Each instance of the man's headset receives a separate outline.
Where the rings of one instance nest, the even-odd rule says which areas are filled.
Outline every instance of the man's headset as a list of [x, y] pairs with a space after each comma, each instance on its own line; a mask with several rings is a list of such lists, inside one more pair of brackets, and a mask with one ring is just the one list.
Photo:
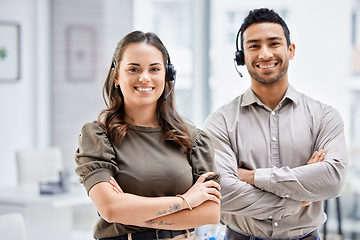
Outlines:
[[[238, 41], [239, 43], [239, 37], [241, 32], [240, 29], [239, 30], [236, 37], [236, 49], [234, 61], [235, 68], [238, 73], [241, 76], [239, 77], [243, 77], [243, 76], [238, 70], [236, 66], [237, 64], [237, 66], [241, 66], [245, 65], [244, 53], [243, 50], [239, 50]], [[236, 62], [236, 65], [235, 64]]]
[[[173, 90], [175, 86], [176, 78], [176, 71], [174, 67], [171, 62], [169, 52], [168, 54], [167, 50], [166, 50], [168, 58], [167, 57], [166, 71], [165, 76], [165, 80], [168, 82], [174, 81], [173, 85], [171, 89], [167, 95], [165, 96], [164, 100], [167, 100]], [[115, 68], [116, 66], [116, 62], [117, 61], [113, 60], [111, 68]]]

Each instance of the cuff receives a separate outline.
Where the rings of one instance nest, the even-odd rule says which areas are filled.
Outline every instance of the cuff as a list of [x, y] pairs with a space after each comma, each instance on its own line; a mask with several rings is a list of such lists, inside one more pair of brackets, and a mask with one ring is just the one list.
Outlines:
[[112, 175], [112, 171], [110, 170], [101, 169], [99, 172], [99, 170], [94, 172], [94, 173], [89, 176], [84, 180], [84, 184], [87, 194], [89, 194], [89, 190], [96, 184], [100, 182], [109, 182], [110, 178]]
[[269, 168], [261, 168], [255, 170], [254, 183], [254, 184], [256, 187], [268, 192], [271, 192], [271, 178], [273, 169]]

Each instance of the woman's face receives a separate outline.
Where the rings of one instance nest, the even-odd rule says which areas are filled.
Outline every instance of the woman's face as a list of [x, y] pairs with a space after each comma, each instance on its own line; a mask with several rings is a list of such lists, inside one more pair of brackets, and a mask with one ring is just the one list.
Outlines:
[[119, 85], [124, 97], [125, 108], [139, 107], [143, 108], [148, 107], [152, 107], [156, 108], [157, 102], [164, 90], [165, 84], [165, 75], [166, 69], [165, 67], [162, 53], [154, 46], [143, 42], [139, 43], [132, 43], [126, 46], [121, 60], [119, 66], [119, 71], [118, 78], [114, 81]]

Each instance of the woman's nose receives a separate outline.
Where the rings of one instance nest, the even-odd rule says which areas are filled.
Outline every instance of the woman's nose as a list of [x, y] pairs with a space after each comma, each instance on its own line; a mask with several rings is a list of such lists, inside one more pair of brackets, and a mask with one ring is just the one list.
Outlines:
[[139, 79], [140, 82], [145, 83], [149, 81], [150, 81], [150, 77], [148, 73], [145, 71], [141, 73]]

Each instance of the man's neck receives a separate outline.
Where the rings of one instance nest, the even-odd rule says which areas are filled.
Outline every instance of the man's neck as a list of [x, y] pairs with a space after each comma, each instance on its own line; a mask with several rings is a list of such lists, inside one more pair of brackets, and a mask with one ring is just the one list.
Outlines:
[[260, 100], [260, 101], [273, 110], [276, 108], [276, 107], [280, 102], [284, 96], [288, 88], [288, 82], [286, 81], [279, 81], [273, 84], [269, 85], [267, 85], [261, 84], [253, 80], [252, 81], [251, 89]]

